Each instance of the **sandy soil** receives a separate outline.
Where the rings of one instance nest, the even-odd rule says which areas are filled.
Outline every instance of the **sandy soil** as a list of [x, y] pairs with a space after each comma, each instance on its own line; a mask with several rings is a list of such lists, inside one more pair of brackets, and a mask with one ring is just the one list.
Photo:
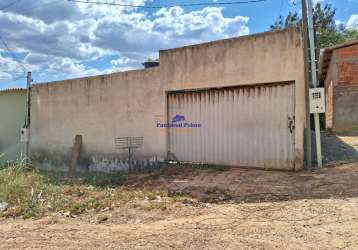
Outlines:
[[[258, 170], [230, 169], [198, 170], [183, 166], [185, 171], [165, 171], [161, 174], [133, 175], [127, 184], [149, 188], [168, 189], [171, 194], [183, 193], [192, 196], [197, 202], [177, 206], [165, 211], [103, 211], [90, 217], [107, 215], [108, 219], [102, 223], [95, 223], [86, 215], [76, 218], [70, 218], [54, 215], [38, 220], [0, 219], [0, 249], [182, 249], [358, 249], [358, 163], [351, 163], [314, 172], [289, 173], [285, 172], [269, 172]], [[123, 220], [130, 215], [130, 219]]]

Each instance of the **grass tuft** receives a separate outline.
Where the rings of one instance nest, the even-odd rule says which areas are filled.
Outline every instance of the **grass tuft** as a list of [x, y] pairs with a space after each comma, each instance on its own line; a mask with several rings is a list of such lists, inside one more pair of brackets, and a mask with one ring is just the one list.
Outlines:
[[41, 200], [43, 192], [46, 187], [43, 177], [37, 172], [33, 170], [25, 157], [21, 156], [16, 161], [12, 162], [8, 162], [4, 165], [0, 167], [0, 202], [7, 202], [10, 207], [6, 212], [6, 214], [17, 215], [23, 215], [26, 217], [29, 213], [30, 217], [35, 207], [37, 207], [37, 203]]
[[128, 175], [121, 173], [113, 173], [109, 174], [97, 173], [83, 173], [76, 177], [70, 177], [66, 173], [40, 172], [33, 169], [26, 159], [22, 157], [12, 163], [8, 163], [4, 166], [0, 166], [0, 202], [5, 202], [9, 204], [8, 209], [0, 213], [0, 216], [10, 217], [37, 218], [49, 213], [56, 213], [74, 216], [88, 212], [112, 209], [116, 207], [120, 207], [133, 208], [146, 210], [165, 210], [171, 205], [179, 200], [171, 197], [165, 192], [134, 188], [130, 188], [126, 186], [122, 186]]

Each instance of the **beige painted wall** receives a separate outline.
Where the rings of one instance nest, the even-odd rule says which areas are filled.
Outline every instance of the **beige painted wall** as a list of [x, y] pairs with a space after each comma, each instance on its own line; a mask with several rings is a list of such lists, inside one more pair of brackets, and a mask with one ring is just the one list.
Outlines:
[[296, 99], [296, 124], [295, 145], [296, 169], [303, 168], [303, 131], [305, 118], [303, 50], [299, 31], [293, 29], [280, 32], [273, 32], [219, 41], [160, 52], [160, 67], [65, 81], [35, 85], [32, 89], [31, 112], [31, 150], [34, 157], [41, 162], [50, 163], [46, 166], [63, 166], [67, 164], [75, 134], [82, 134], [84, 149], [83, 165], [91, 169], [104, 171], [124, 169], [129, 166], [114, 148], [114, 137], [137, 136], [144, 136], [144, 145], [135, 152], [136, 158], [144, 164], [163, 160], [166, 155], [166, 130], [155, 127], [157, 119], [165, 123], [166, 115], [166, 91], [176, 90], [254, 84], [287, 81], [295, 81]]
[[165, 95], [160, 85], [159, 68], [135, 71], [78, 79], [55, 83], [34, 85], [32, 90], [31, 111], [31, 150], [34, 157], [38, 160], [48, 162], [54, 166], [66, 168], [63, 164], [68, 163], [75, 135], [80, 134], [83, 138], [83, 147], [86, 160], [85, 165], [89, 165], [92, 170], [98, 170], [102, 168], [110, 170], [124, 169], [128, 167], [127, 162], [118, 162], [117, 158], [121, 158], [119, 154], [126, 155], [127, 151], [115, 149], [114, 139], [118, 137], [143, 136], [144, 142], [141, 148], [135, 151], [135, 155], [143, 160], [151, 162], [156, 160], [155, 157], [164, 160], [165, 138], [164, 130], [161, 134], [155, 126], [155, 119], [157, 115], [163, 115]]

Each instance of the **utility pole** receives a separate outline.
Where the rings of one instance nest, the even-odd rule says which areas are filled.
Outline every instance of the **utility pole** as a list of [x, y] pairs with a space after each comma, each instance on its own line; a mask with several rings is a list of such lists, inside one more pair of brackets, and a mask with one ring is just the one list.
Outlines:
[[[313, 22], [313, 7], [312, 0], [307, 0], [307, 12], [305, 13], [303, 9], [303, 15], [307, 13], [307, 17], [306, 20], [303, 20], [304, 24], [303, 23], [304, 27], [307, 27], [310, 53], [310, 61], [311, 77], [312, 85], [314, 88], [318, 87], [317, 74], [316, 58], [315, 49], [314, 25]], [[322, 164], [321, 143], [320, 128], [319, 115], [318, 113], [314, 113], [314, 121], [316, 141], [316, 146], [317, 160], [318, 168], [322, 168]]]
[[25, 127], [28, 128], [30, 123], [30, 91], [32, 80], [32, 76], [31, 72], [28, 72], [27, 75], [27, 94], [26, 111], [26, 120]]
[[26, 155], [26, 163], [28, 163], [29, 159], [29, 134], [30, 116], [30, 93], [32, 80], [32, 76], [31, 72], [28, 72], [27, 75], [27, 92], [26, 111], [26, 118], [25, 122], [26, 134]]
[[311, 127], [310, 116], [309, 93], [310, 84], [309, 81], [309, 64], [308, 60], [309, 56], [308, 47], [308, 41], [307, 18], [307, 4], [305, 0], [302, 0], [302, 30], [303, 34], [304, 56], [305, 78], [305, 88], [306, 110], [306, 168], [310, 170], [312, 169], [312, 150]]

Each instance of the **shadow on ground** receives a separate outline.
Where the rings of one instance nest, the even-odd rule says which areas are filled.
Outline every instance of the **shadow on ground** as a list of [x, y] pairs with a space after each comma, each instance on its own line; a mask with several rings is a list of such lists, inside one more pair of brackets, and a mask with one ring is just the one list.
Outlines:
[[[322, 151], [322, 155], [324, 164], [329, 165], [334, 165], [338, 162], [351, 162], [358, 161], [358, 135], [338, 135], [329, 131], [322, 131], [321, 133]], [[316, 162], [316, 156], [315, 143], [314, 145], [315, 139], [315, 135], [316, 134], [312, 133], [312, 143], [313, 141], [312, 151], [313, 161]]]

